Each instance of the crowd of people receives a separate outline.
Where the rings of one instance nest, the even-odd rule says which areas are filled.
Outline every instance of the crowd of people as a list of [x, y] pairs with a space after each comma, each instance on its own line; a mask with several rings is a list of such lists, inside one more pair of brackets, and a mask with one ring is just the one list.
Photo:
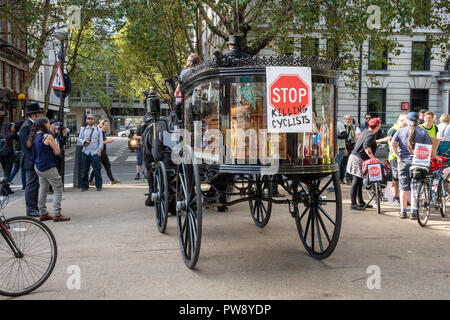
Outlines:
[[[410, 169], [413, 158], [413, 151], [417, 143], [432, 145], [432, 138], [440, 139], [442, 146], [450, 142], [450, 115], [443, 113], [439, 119], [439, 125], [436, 114], [423, 108], [419, 113], [413, 112], [400, 114], [396, 122], [387, 132], [386, 137], [382, 138], [380, 130], [381, 118], [373, 118], [370, 114], [366, 114], [364, 130], [361, 132], [350, 115], [344, 116], [344, 122], [338, 122], [338, 143], [339, 151], [337, 159], [339, 166], [339, 171], [341, 182], [351, 183], [350, 197], [351, 201], [350, 209], [360, 211], [373, 207], [364, 202], [362, 193], [365, 170], [364, 161], [372, 161], [381, 162], [375, 158], [375, 153], [379, 144], [388, 142], [389, 148], [388, 162], [392, 172], [392, 184], [393, 204], [400, 206], [400, 218], [408, 218], [408, 206], [409, 192], [412, 191], [409, 218], [413, 220], [417, 219], [417, 206], [415, 196], [416, 183], [410, 176]], [[439, 162], [441, 161], [435, 147], [431, 156]]]
[[[63, 190], [63, 160], [65, 147], [68, 135], [68, 129], [62, 129], [62, 124], [55, 119], [48, 119], [37, 102], [26, 105], [26, 120], [14, 123], [8, 122], [2, 123], [0, 145], [0, 160], [4, 173], [3, 191], [11, 194], [15, 193], [10, 187], [16, 175], [20, 172], [22, 188], [25, 192], [26, 215], [38, 218], [42, 221], [52, 220], [56, 222], [69, 221], [70, 217], [62, 215], [61, 203]], [[111, 169], [111, 165], [106, 150], [106, 145], [115, 142], [115, 138], [107, 139], [106, 134], [109, 127], [109, 120], [102, 120], [98, 126], [94, 126], [95, 118], [91, 115], [87, 115], [87, 125], [81, 129], [78, 139], [78, 144], [83, 145], [82, 154], [82, 191], [86, 191], [89, 187], [89, 182], [94, 183], [98, 191], [102, 190], [101, 164], [105, 169], [112, 185], [121, 182], [114, 178]], [[46, 203], [48, 194], [53, 194], [53, 215], [48, 213]], [[89, 168], [92, 167], [92, 172], [89, 179]]]

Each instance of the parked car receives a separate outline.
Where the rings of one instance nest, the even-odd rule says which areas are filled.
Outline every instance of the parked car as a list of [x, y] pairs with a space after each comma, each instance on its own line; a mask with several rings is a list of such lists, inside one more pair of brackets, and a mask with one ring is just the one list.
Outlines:
[[128, 136], [130, 133], [130, 129], [125, 129], [127, 130], [122, 131], [121, 130], [118, 134], [119, 137], [128, 137]]

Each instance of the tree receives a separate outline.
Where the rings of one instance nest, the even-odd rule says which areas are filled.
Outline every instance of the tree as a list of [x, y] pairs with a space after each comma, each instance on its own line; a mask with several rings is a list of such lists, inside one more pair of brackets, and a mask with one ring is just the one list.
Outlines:
[[[378, 56], [385, 47], [396, 54], [400, 53], [394, 36], [398, 34], [412, 35], [414, 31], [419, 25], [435, 30], [427, 33], [428, 40], [438, 47], [443, 54], [447, 54], [450, 49], [448, 17], [450, 13], [450, 7], [447, 0], [430, 1], [426, 0], [312, 0], [308, 1], [284, 0], [183, 0], [184, 5], [194, 11], [199, 11], [212, 34], [223, 42], [228, 40], [230, 34], [240, 35], [243, 39], [243, 50], [253, 55], [258, 53], [267, 46], [275, 47], [282, 54], [291, 53], [299, 43], [294, 43], [289, 40], [290, 35], [299, 35], [303, 38], [309, 36], [313, 33], [320, 33], [324, 38], [333, 40], [340, 55], [347, 58], [342, 68], [357, 71], [359, 63], [359, 57], [358, 52], [361, 45], [369, 41], [375, 44], [373, 48]], [[367, 22], [372, 21], [374, 13], [367, 10], [370, 5], [377, 5], [380, 9], [381, 23], [379, 28], [370, 29]], [[318, 51], [319, 56], [325, 57], [330, 53]]]
[[[117, 59], [118, 51], [116, 44], [117, 36], [103, 37], [95, 34], [94, 27], [90, 26], [84, 29], [82, 37], [92, 38], [92, 41], [85, 42], [83, 46], [79, 48], [79, 57], [76, 71], [73, 75], [73, 82], [77, 84], [74, 88], [73, 96], [89, 98], [98, 103], [107, 116], [111, 124], [114, 124], [111, 110], [114, 100], [125, 101], [125, 105], [131, 105], [133, 101], [134, 93], [130, 84], [125, 82], [114, 81], [114, 87], [105, 87], [106, 81], [106, 73], [110, 78], [119, 79], [118, 73], [123, 67], [120, 59]], [[114, 126], [111, 126], [112, 133], [114, 133]]]
[[202, 56], [203, 54], [201, 39], [204, 27], [201, 16], [197, 13], [189, 10], [182, 0], [166, 1], [162, 0], [148, 1], [143, 0], [137, 1], [124, 1], [127, 6], [125, 12], [126, 22], [122, 27], [118, 35], [119, 58], [122, 62], [123, 67], [120, 78], [124, 82], [131, 83], [137, 96], [142, 96], [143, 91], [147, 91], [152, 85], [167, 102], [173, 99], [173, 95], [164, 84], [164, 79], [172, 78], [183, 70], [187, 56], [193, 51]]
[[[19, 1], [9, 1], [2, 4], [1, 9], [2, 15], [7, 16], [10, 21], [14, 24], [17, 30], [16, 36], [27, 42], [27, 47], [33, 52], [31, 69], [27, 72], [23, 85], [23, 89], [26, 93], [42, 64], [45, 56], [44, 51], [47, 41], [53, 33], [55, 29], [54, 25], [61, 21], [59, 16], [55, 14], [58, 10], [58, 6], [54, 1], [48, 0], [39, 1], [25, 0]], [[18, 100], [16, 108], [15, 120], [18, 121], [21, 115], [22, 104]]]
[[[45, 48], [58, 46], [53, 36], [56, 29], [67, 29], [68, 13], [67, 9], [71, 6], [79, 6], [81, 9], [81, 25], [79, 29], [69, 30], [68, 49], [65, 53], [68, 64], [69, 75], [73, 75], [77, 67], [78, 53], [81, 46], [87, 41], [92, 40], [82, 37], [84, 28], [95, 20], [95, 25], [104, 27], [109, 22], [113, 23], [116, 16], [121, 16], [118, 10], [122, 5], [116, 1], [110, 0], [42, 0], [38, 1], [34, 0], [22, 0], [18, 1], [6, 1], [1, 3], [1, 10], [2, 16], [6, 16], [15, 26], [17, 30], [15, 35], [25, 41], [29, 50], [31, 50], [32, 56], [31, 67], [27, 73], [23, 85], [24, 92], [27, 92], [37, 72], [42, 65], [45, 58]], [[16, 108], [16, 121], [20, 119], [22, 105], [19, 101]], [[47, 88], [45, 106], [47, 108], [50, 95], [49, 88]]]

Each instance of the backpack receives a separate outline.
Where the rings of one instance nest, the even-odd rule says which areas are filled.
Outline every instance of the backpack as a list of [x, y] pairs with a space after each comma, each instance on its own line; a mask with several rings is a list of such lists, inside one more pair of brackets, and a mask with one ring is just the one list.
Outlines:
[[6, 141], [6, 139], [0, 139], [0, 155], [1, 157], [5, 157], [11, 154], [12, 152], [11, 148], [8, 145]]

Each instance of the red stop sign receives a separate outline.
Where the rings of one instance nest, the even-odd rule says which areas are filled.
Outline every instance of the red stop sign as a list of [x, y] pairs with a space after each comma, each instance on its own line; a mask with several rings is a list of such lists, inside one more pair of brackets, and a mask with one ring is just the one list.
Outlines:
[[424, 160], [428, 158], [429, 154], [429, 150], [425, 147], [418, 147], [416, 150], [416, 155], [418, 159]]
[[276, 78], [269, 87], [269, 99], [270, 105], [279, 111], [281, 115], [285, 116], [290, 115], [294, 116], [304, 112], [310, 103], [310, 87], [297, 75], [282, 74]]
[[372, 177], [376, 177], [380, 175], [380, 170], [378, 166], [374, 166], [370, 168], [369, 171], [369, 172]]

